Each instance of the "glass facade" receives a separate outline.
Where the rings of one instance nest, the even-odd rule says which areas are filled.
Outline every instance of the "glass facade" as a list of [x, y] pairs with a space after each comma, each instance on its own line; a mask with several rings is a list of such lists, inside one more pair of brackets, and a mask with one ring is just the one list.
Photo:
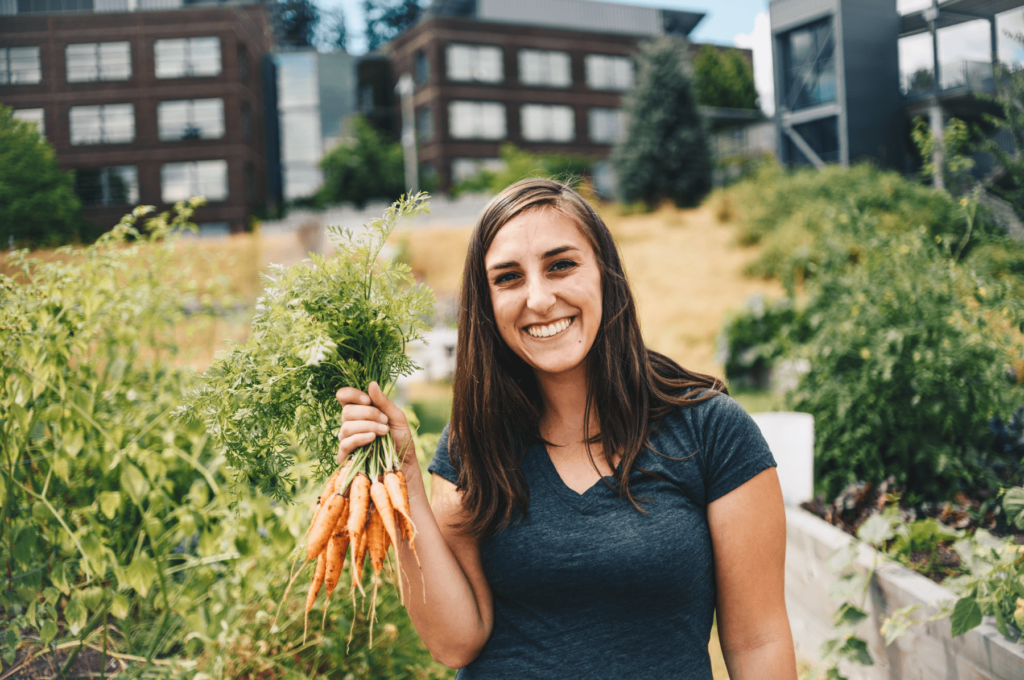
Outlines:
[[428, 107], [424, 107], [416, 110], [416, 133], [419, 142], [427, 142], [432, 140], [434, 135], [434, 122], [432, 109]]
[[525, 140], [533, 142], [565, 142], [572, 141], [575, 137], [575, 117], [573, 107], [562, 105], [552, 105], [526, 104], [521, 107], [520, 115], [522, 136]]
[[218, 139], [224, 136], [225, 129], [224, 120], [224, 105], [222, 99], [202, 99], [198, 100], [165, 101], [158, 104], [157, 111], [159, 138], [163, 141], [170, 141], [188, 139]]
[[118, 166], [103, 168], [85, 168], [75, 170], [75, 190], [83, 206], [135, 205], [139, 200], [137, 167], [133, 166]]
[[[823, 162], [838, 162], [840, 158], [838, 127], [838, 119], [834, 116], [833, 116], [793, 126], [793, 130], [807, 143]], [[784, 135], [788, 158], [794, 164], [811, 164], [811, 162], [791, 139], [789, 135]]]
[[501, 48], [493, 46], [481, 46], [457, 44], [449, 44], [446, 49], [447, 78], [452, 81], [468, 82], [501, 83], [504, 79], [504, 72]]
[[30, 47], [0, 47], [0, 85], [39, 84], [41, 80], [40, 48], [36, 46]]
[[68, 82], [117, 81], [128, 80], [132, 74], [130, 42], [117, 42], [72, 44], [66, 46], [66, 73]]
[[157, 79], [167, 79], [189, 77], [208, 77], [220, 75], [222, 69], [221, 46], [219, 37], [197, 37], [193, 38], [157, 40], [154, 45], [155, 71]]
[[161, 193], [163, 202], [170, 203], [186, 200], [195, 196], [203, 196], [209, 201], [224, 201], [228, 196], [228, 171], [226, 159], [164, 164], [161, 169]]
[[831, 18], [827, 18], [789, 32], [780, 37], [782, 45], [784, 89], [783, 105], [791, 111], [835, 101], [837, 95], [836, 84], [835, 45]]
[[526, 85], [566, 88], [572, 86], [571, 62], [570, 55], [566, 52], [523, 49], [518, 52], [519, 82]]
[[44, 109], [40, 108], [26, 109], [14, 110], [12, 113], [13, 118], [35, 124], [41, 136], [45, 138], [45, 126]]
[[605, 90], [626, 91], [634, 86], [634, 72], [632, 59], [628, 57], [590, 54], [585, 57], [586, 84], [590, 89]]
[[76, 106], [69, 109], [70, 139], [71, 145], [109, 144], [133, 142], [135, 134], [134, 105], [129, 103], [92, 106]]
[[592, 142], [603, 144], [614, 144], [620, 141], [625, 135], [627, 118], [624, 111], [617, 109], [591, 108], [588, 113], [589, 137]]
[[291, 200], [312, 195], [323, 184], [323, 176], [318, 164], [324, 152], [321, 128], [318, 67], [316, 53], [283, 53], [276, 56], [278, 67], [278, 105], [281, 135], [281, 156], [285, 199]]
[[449, 134], [455, 139], [488, 139], [495, 140], [504, 139], [507, 135], [506, 109], [504, 104], [496, 102], [454, 101], [449, 104]]

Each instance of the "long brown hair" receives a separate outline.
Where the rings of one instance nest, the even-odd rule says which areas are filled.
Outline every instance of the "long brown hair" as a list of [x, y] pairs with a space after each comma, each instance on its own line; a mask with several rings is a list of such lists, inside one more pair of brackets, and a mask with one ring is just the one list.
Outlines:
[[[588, 445], [600, 441], [620, 494], [640, 509], [629, 488], [629, 476], [651, 435], [652, 427], [677, 407], [695, 404], [727, 390], [717, 378], [685, 370], [674, 361], [644, 346], [636, 306], [610, 231], [590, 205], [569, 185], [541, 178], [518, 181], [497, 195], [485, 208], [471, 236], [464, 269], [458, 318], [457, 360], [453, 381], [453, 404], [449, 435], [449, 447], [467, 517], [463, 530], [473, 536], [485, 537], [500, 531], [529, 508], [529, 492], [519, 463], [528, 445], [540, 441], [539, 429], [541, 398], [533, 370], [506, 345], [495, 322], [484, 258], [498, 231], [512, 218], [529, 210], [552, 209], [573, 221], [592, 245], [601, 271], [602, 322], [588, 356], [584, 438]], [[589, 425], [594, 412], [601, 431], [592, 435]], [[612, 463], [615, 453], [621, 457], [621, 470]]]

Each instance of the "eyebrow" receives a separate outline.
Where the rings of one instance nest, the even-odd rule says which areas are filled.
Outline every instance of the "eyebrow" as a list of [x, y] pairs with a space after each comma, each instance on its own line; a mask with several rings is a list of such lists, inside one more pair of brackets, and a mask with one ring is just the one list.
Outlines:
[[[576, 247], [571, 245], [563, 245], [547, 251], [543, 254], [542, 259], [547, 259], [553, 257], [571, 250], [580, 250]], [[508, 261], [493, 265], [487, 269], [493, 271], [512, 268], [515, 267], [520, 266], [518, 262], [514, 261]]]

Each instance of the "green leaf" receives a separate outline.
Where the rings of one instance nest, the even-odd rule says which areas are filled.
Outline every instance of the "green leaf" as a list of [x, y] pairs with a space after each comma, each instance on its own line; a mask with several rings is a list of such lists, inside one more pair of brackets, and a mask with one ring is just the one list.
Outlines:
[[88, 562], [88, 565], [94, 573], [102, 575], [106, 566], [106, 550], [99, 538], [94, 532], [89, 532], [81, 537], [80, 542]]
[[88, 613], [87, 609], [78, 593], [74, 593], [71, 597], [64, 610], [64, 615], [72, 635], [77, 635], [85, 624], [87, 619]]
[[839, 655], [846, 660], [866, 666], [874, 665], [873, 659], [871, 658], [866, 641], [855, 636], [851, 636], [846, 639], [844, 646], [839, 651]]
[[849, 602], [845, 602], [835, 613], [833, 617], [833, 622], [836, 628], [843, 626], [855, 627], [863, 620], [867, 618], [867, 614], [862, 610]]
[[110, 612], [116, 617], [122, 620], [126, 618], [129, 612], [129, 601], [126, 595], [122, 593], [118, 593], [113, 596], [110, 606]]
[[57, 634], [58, 631], [57, 626], [54, 621], [47, 619], [42, 625], [40, 629], [40, 641], [45, 646], [50, 644]]
[[891, 616], [887, 617], [880, 628], [880, 632], [884, 637], [885, 643], [887, 647], [904, 634], [915, 622], [910, 615], [921, 607], [915, 604], [901, 608], [894, 612]]
[[978, 626], [982, 623], [982, 612], [975, 597], [969, 596], [958, 599], [951, 618], [952, 632], [954, 638]]
[[857, 530], [857, 536], [861, 541], [875, 546], [879, 546], [889, 539], [893, 537], [895, 533], [894, 529], [899, 520], [895, 518], [881, 514], [876, 514], [867, 519]]
[[80, 452], [84, 445], [84, 431], [76, 427], [72, 429], [64, 436], [63, 441], [64, 448], [68, 455], [74, 457]]
[[121, 487], [126, 490], [136, 506], [141, 506], [150, 489], [149, 483], [141, 471], [136, 466], [126, 463], [123, 468], [120, 479]]
[[139, 555], [128, 567], [126, 571], [126, 577], [130, 586], [135, 589], [144, 599], [157, 576], [157, 567], [154, 560], [144, 553]]
[[69, 566], [67, 561], [58, 561], [51, 573], [51, 582], [59, 591], [65, 595], [70, 595], [70, 588], [68, 582], [68, 572]]
[[1018, 529], [1024, 530], [1024, 487], [1015, 487], [1007, 491], [1003, 500], [1003, 508], [1009, 522], [1013, 523]]
[[121, 505], [121, 494], [116, 491], [103, 491], [98, 494], [98, 501], [101, 512], [109, 519], [113, 519]]

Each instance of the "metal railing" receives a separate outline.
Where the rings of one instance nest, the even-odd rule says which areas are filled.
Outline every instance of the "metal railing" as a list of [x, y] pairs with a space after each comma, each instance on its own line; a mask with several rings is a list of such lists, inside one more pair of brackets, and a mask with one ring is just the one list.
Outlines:
[[941, 64], [940, 69], [940, 81], [937, 88], [933, 69], [922, 69], [910, 74], [904, 74], [901, 79], [901, 90], [907, 97], [915, 97], [958, 89], [966, 89], [971, 91], [994, 92], [995, 84], [993, 73], [993, 66], [990, 62], [984, 61], [962, 59]]

